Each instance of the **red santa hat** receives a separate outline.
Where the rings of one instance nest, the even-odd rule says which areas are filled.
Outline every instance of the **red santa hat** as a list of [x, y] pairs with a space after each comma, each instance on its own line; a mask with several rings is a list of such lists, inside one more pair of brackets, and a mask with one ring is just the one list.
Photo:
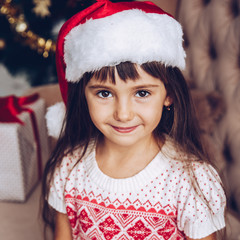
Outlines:
[[[105, 66], [114, 66], [122, 62], [129, 61], [133, 63], [142, 64], [148, 62], [157, 61], [169, 66], [177, 67], [181, 69], [185, 68], [185, 52], [182, 45], [182, 38], [183, 34], [181, 26], [173, 17], [151, 2], [123, 2], [113, 3], [108, 0], [98, 0], [95, 4], [73, 16], [62, 27], [58, 37], [56, 51], [56, 64], [59, 83], [64, 103], [66, 104], [67, 100], [68, 82], [78, 82], [85, 72], [91, 72], [100, 69]], [[62, 103], [50, 108], [47, 113], [47, 123], [50, 135], [56, 137], [60, 134], [61, 125], [58, 114], [63, 116], [64, 107]], [[55, 123], [54, 118], [59, 120]]]

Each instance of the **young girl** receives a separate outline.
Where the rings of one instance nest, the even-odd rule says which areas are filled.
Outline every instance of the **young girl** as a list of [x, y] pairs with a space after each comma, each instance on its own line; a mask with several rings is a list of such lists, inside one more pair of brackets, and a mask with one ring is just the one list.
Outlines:
[[101, 0], [74, 16], [64, 24], [59, 34], [56, 53], [58, 77], [62, 94], [66, 107], [65, 120], [61, 124], [59, 111], [64, 110], [65, 106], [58, 104], [50, 110], [47, 115], [50, 134], [56, 135], [62, 126], [61, 132], [54, 152], [46, 167], [44, 178], [43, 193], [45, 201], [44, 218], [55, 229], [55, 240], [79, 239], [111, 240], [116, 239], [170, 239], [174, 240], [191, 239], [216, 239], [215, 232], [225, 227], [224, 217], [225, 197], [218, 174], [208, 162], [207, 157], [200, 140], [191, 101], [185, 81], [179, 69], [183, 69], [185, 64], [185, 53], [182, 46], [182, 32], [180, 24], [168, 14], [150, 2], [127, 2], [113, 3], [107, 0]]

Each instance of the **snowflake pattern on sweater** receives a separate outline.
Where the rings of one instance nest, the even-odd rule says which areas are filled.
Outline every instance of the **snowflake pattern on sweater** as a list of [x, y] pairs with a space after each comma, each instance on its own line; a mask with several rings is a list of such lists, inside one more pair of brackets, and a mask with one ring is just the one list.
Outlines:
[[95, 148], [94, 144], [90, 144], [87, 152], [82, 160], [75, 166], [76, 161], [80, 158], [80, 151], [75, 151], [73, 155], [68, 155], [64, 158], [60, 167], [56, 169], [51, 187], [48, 201], [51, 206], [60, 212], [67, 213], [72, 229], [73, 240], [87, 239], [100, 240], [128, 239], [137, 240], [143, 239], [154, 240], [160, 239], [165, 240], [184, 240], [186, 235], [192, 238], [202, 238], [226, 226], [224, 220], [225, 196], [221, 186], [219, 177], [215, 170], [207, 164], [198, 162], [193, 162], [193, 168], [196, 179], [214, 214], [210, 214], [208, 206], [204, 202], [196, 193], [190, 183], [191, 179], [184, 166], [183, 162], [167, 157], [163, 152], [173, 152], [172, 156], [177, 156], [175, 150], [166, 142], [162, 149], [146, 168], [134, 176], [126, 179], [113, 179], [102, 173], [97, 164], [95, 157]]

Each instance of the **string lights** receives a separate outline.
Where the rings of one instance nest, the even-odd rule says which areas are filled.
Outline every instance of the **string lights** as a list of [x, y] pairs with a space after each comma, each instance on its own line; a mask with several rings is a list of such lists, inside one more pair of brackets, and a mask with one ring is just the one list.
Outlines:
[[32, 49], [36, 51], [40, 54], [45, 58], [48, 58], [50, 54], [55, 53], [56, 47], [55, 42], [51, 39], [46, 39], [34, 33], [29, 27], [28, 23], [26, 22], [24, 14], [22, 13], [20, 9], [15, 6], [11, 5], [12, 0], [0, 0], [0, 14], [5, 15], [10, 25], [12, 30], [18, 35], [22, 42], [24, 44], [28, 46]]

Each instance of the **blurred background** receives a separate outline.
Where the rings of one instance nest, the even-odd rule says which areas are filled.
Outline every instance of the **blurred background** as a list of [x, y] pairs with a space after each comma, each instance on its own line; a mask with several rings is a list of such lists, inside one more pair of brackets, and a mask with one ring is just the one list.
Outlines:
[[[215, 159], [213, 163], [216, 167], [223, 181], [228, 200], [227, 223], [227, 240], [240, 240], [240, 86], [240, 0], [154, 0], [153, 2], [174, 16], [182, 25], [184, 33], [184, 45], [187, 55], [186, 61], [187, 65], [184, 74], [191, 90], [203, 138], [210, 155]], [[54, 140], [47, 137], [44, 116], [47, 107], [61, 100], [60, 92], [57, 83], [55, 64], [55, 43], [59, 30], [64, 22], [77, 12], [91, 5], [96, 1], [86, 0], [0, 0], [0, 97], [6, 97], [10, 95], [25, 96], [35, 93], [39, 94], [44, 104], [33, 105], [33, 109], [36, 113], [38, 123], [42, 123], [39, 145], [45, 146], [41, 161], [43, 167], [54, 145]], [[34, 178], [40, 165], [34, 165], [30, 174], [30, 157], [28, 162], [22, 159], [26, 148], [35, 142], [34, 136], [29, 137], [29, 130], [17, 124], [15, 132], [23, 132], [19, 135], [11, 136], [8, 124], [0, 123], [0, 150], [0, 239], [8, 240], [19, 239], [30, 239], [43, 240], [43, 224], [39, 215], [40, 179]], [[9, 192], [3, 192], [1, 184], [5, 186], [9, 183], [5, 172], [12, 172], [12, 168], [5, 164], [4, 155], [8, 155], [9, 161], [13, 161], [15, 171], [22, 169], [16, 184], [23, 183], [23, 193], [12, 196], [13, 187], [9, 185]], [[4, 135], [15, 137], [21, 144], [19, 158], [9, 158], [16, 150], [6, 150], [6, 141]], [[34, 144], [29, 151], [36, 155], [36, 148]], [[23, 114], [23, 120], [28, 117]], [[0, 111], [0, 116], [4, 113]]]
[[31, 87], [57, 82], [54, 58], [55, 48], [55, 43], [58, 32], [63, 23], [74, 14], [84, 8], [88, 7], [93, 1], [64, 0], [1, 0], [0, 21], [1, 30], [0, 33], [0, 58], [1, 90], [0, 94], [3, 95], [15, 93], [21, 94], [27, 89]]
[[[0, 24], [1, 28], [0, 35], [0, 82], [1, 86], [0, 91], [0, 96], [8, 95], [13, 93], [19, 95], [23, 94], [29, 88], [57, 82], [55, 66], [55, 42], [57, 38], [58, 32], [64, 22], [77, 12], [89, 6], [96, 1], [90, 0], [4, 0], [0, 0]], [[175, 6], [173, 3], [171, 13], [175, 13]], [[166, 1], [154, 1], [157, 2], [168, 2]], [[172, 0], [169, 2], [177, 2]]]

